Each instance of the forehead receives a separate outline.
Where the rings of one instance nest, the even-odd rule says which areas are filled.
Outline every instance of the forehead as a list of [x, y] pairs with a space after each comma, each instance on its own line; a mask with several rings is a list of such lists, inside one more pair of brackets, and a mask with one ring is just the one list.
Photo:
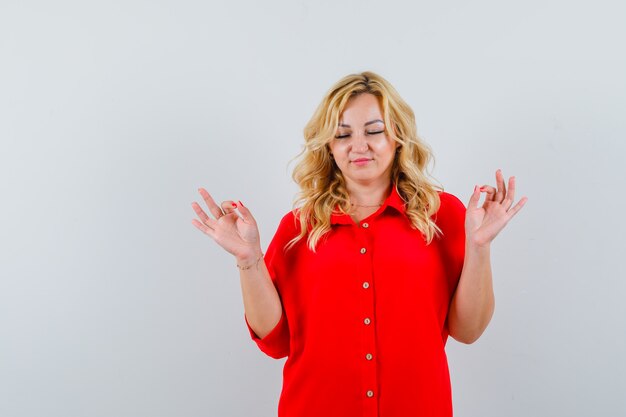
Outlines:
[[340, 115], [340, 121], [342, 122], [357, 121], [362, 121], [366, 122], [375, 119], [382, 119], [382, 110], [378, 97], [368, 93], [363, 93], [351, 98], [347, 103]]

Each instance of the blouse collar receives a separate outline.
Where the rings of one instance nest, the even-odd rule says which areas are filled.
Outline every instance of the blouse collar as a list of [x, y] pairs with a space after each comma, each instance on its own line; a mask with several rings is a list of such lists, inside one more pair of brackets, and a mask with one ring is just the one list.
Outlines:
[[[405, 203], [400, 196], [397, 191], [395, 184], [392, 184], [391, 191], [389, 195], [385, 200], [380, 208], [374, 213], [369, 217], [374, 217], [385, 211], [387, 207], [391, 207], [399, 212], [399, 213], [404, 214], [405, 212]], [[331, 213], [331, 218], [330, 220], [331, 224], [355, 224], [350, 215], [339, 212], [337, 207], [335, 212]]]

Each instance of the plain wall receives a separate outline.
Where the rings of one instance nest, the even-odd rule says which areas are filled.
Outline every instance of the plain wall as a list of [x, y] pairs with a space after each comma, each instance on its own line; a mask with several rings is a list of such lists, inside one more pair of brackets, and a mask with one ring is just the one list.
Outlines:
[[193, 201], [201, 201], [196, 189], [203, 185], [219, 200], [239, 199], [254, 212], [265, 248], [298, 189], [291, 180], [292, 160], [302, 148], [302, 129], [328, 88], [346, 74], [372, 69], [387, 78], [415, 110], [419, 132], [436, 154], [433, 176], [466, 204], [475, 184], [493, 184], [496, 168], [517, 177], [518, 197], [529, 196], [528, 203], [491, 245], [497, 311], [486, 333], [473, 346], [448, 341], [455, 413], [459, 417], [626, 416], [626, 323], [624, 248], [626, 96], [625, 3], [618, 1], [414, 1], [158, 1], [3, 1], [0, 11], [0, 415], [8, 417], [110, 417], [275, 416], [284, 360], [275, 361], [261, 353], [250, 339], [244, 321], [238, 274], [234, 259], [191, 225]]

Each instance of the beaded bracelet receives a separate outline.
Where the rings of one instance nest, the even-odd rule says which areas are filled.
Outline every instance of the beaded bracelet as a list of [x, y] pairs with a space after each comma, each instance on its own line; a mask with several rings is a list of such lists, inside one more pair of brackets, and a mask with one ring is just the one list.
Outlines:
[[258, 265], [258, 262], [263, 258], [264, 254], [262, 252], [261, 254], [257, 260], [252, 264], [248, 266], [242, 266], [238, 264], [235, 266], [241, 270], [247, 270], [251, 268], [252, 268], [252, 266]]

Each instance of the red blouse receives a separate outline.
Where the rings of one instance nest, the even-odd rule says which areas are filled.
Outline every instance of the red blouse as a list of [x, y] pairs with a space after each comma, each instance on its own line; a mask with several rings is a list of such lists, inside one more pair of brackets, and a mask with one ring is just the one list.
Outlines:
[[274, 358], [288, 357], [284, 365], [283, 386], [278, 408], [279, 417], [414, 417], [452, 417], [451, 388], [445, 346], [448, 335], [446, 319], [449, 306], [463, 267], [465, 243], [465, 205], [450, 193], [440, 192], [441, 207], [433, 218], [444, 234], [427, 246], [419, 230], [411, 228], [402, 200], [393, 186], [392, 191], [378, 211], [357, 224], [347, 215], [331, 216], [332, 230], [319, 241], [316, 254], [309, 250], [304, 238], [286, 252], [283, 247], [299, 232], [299, 223], [292, 211], [284, 216], [265, 256], [265, 261], [283, 304], [283, 314], [275, 328], [261, 340], [245, 320], [252, 338], [263, 352]]

